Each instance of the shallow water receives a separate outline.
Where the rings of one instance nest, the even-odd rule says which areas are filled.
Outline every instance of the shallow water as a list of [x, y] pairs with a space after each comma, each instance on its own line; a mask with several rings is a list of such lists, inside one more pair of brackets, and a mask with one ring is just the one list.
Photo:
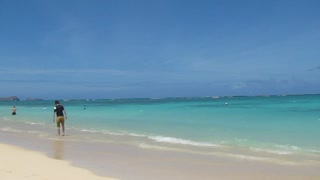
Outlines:
[[[320, 159], [320, 142], [315, 138], [320, 137], [320, 95], [301, 95], [297, 96], [229, 97], [181, 98], [149, 99], [117, 99], [95, 100], [79, 100], [61, 101], [67, 111], [68, 119], [66, 123], [68, 139], [73, 141], [102, 142], [107, 143], [114, 142], [128, 144], [144, 149], [149, 149], [215, 156], [224, 156], [234, 158], [273, 162], [281, 164], [318, 164]], [[55, 125], [52, 121], [53, 115], [53, 101], [19, 101], [17, 102], [0, 102], [1, 130], [6, 132], [27, 133], [43, 138], [52, 138], [52, 134], [55, 133]], [[17, 108], [17, 116], [11, 116], [11, 108], [14, 104]]]

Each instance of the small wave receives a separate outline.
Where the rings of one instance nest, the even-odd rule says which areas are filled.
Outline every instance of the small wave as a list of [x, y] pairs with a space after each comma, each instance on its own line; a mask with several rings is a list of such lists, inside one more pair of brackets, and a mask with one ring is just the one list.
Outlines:
[[26, 124], [37, 125], [44, 125], [44, 123], [40, 123], [30, 122], [25, 122]]
[[240, 159], [252, 161], [253, 161], [270, 162], [279, 164], [292, 165], [297, 165], [298, 163], [293, 161], [289, 161], [281, 160], [274, 158], [264, 157], [248, 155], [240, 154], [225, 154], [226, 157], [228, 157]]
[[291, 151], [301, 151], [301, 148], [296, 146], [286, 145], [276, 145], [277, 148]]
[[23, 132], [20, 130], [13, 129], [11, 128], [7, 127], [5, 128], [1, 128], [2, 131], [11, 132]]
[[181, 139], [169, 137], [155, 136], [150, 136], [152, 137], [148, 137], [148, 138], [153, 140], [157, 142], [162, 142], [176, 144], [190, 145], [197, 146], [213, 147], [217, 147], [220, 145], [210, 143], [202, 142], [196, 142], [194, 141]]
[[129, 133], [130, 136], [139, 137], [145, 137], [145, 135], [141, 134]]
[[236, 158], [241, 159], [251, 160], [258, 161], [270, 161], [271, 158], [261, 157], [257, 156], [253, 156], [241, 154], [225, 154], [225, 156]]
[[256, 148], [249, 148], [252, 150], [258, 152], [264, 152], [274, 154], [285, 155], [292, 154], [292, 152], [279, 150], [264, 149]]
[[102, 131], [102, 133], [112, 135], [121, 136], [125, 135], [123, 133], [119, 133], [107, 131]]
[[79, 131], [93, 133], [98, 133], [112, 135], [123, 136], [124, 134], [123, 133], [119, 133], [107, 131], [105, 130], [106, 131], [97, 130], [83, 129], [82, 129]]
[[99, 131], [94, 130], [82, 129], [80, 131], [84, 132], [97, 133]]
[[138, 147], [145, 149], [151, 149], [166, 150], [172, 150], [172, 148], [165, 147], [152, 145], [144, 144], [146, 143], [142, 143], [138, 145], [140, 146]]
[[305, 150], [312, 153], [320, 153], [320, 150], [315, 150], [311, 149], [309, 150]]
[[[3, 120], [8, 121], [12, 119], [6, 117], [2, 117]], [[319, 118], [319, 120], [320, 120], [320, 119]]]
[[141, 137], [146, 137], [146, 135], [134, 133], [130, 133], [125, 131], [118, 131], [118, 132], [106, 130], [97, 130], [85, 129], [81, 129], [79, 130], [83, 132], [96, 133], [100, 133], [110, 135], [120, 136], [124, 136], [128, 135], [126, 136]]

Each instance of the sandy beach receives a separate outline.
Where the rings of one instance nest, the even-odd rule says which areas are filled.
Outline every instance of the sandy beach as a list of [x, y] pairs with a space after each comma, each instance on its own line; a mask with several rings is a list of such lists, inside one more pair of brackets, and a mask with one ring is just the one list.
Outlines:
[[85, 180], [89, 179], [96, 180], [113, 180], [113, 178], [101, 177], [94, 174], [88, 170], [75, 167], [70, 165], [67, 161], [51, 159], [43, 154], [13, 146], [4, 144], [0, 144], [1, 153], [0, 154], [1, 163], [0, 164], [0, 179], [12, 180], [13, 179], [17, 180], [20, 179], [41, 180], [45, 179], [49, 180], [62, 179], [81, 179]]
[[[181, 179], [194, 180], [198, 179], [237, 180], [267, 180], [271, 179], [278, 180], [316, 180], [320, 179], [318, 165], [312, 168], [308, 167], [291, 166], [281, 166], [273, 164], [218, 158], [208, 159], [204, 157], [178, 155], [172, 154], [154, 153], [140, 151], [136, 151], [136, 156], [120, 147], [112, 146], [107, 154], [110, 157], [102, 169], [92, 166], [92, 161], [85, 158], [78, 165], [83, 167], [83, 163], [89, 163], [86, 168], [80, 168], [71, 164], [67, 161], [61, 160], [56, 155], [54, 158], [46, 156], [40, 152], [33, 151], [10, 145], [4, 144], [0, 144], [1, 153], [0, 158], [2, 162], [0, 166], [0, 179], [12, 180], [23, 179], [41, 180], [65, 179], [101, 180], [122, 179], [132, 180], [145, 179]], [[110, 178], [103, 174], [103, 170], [112, 171], [111, 173], [118, 178]], [[100, 166], [98, 161], [97, 156], [93, 156], [93, 162]], [[97, 175], [87, 169], [95, 170], [102, 175]], [[102, 157], [102, 163], [107, 159]], [[82, 155], [78, 151], [76, 155]]]

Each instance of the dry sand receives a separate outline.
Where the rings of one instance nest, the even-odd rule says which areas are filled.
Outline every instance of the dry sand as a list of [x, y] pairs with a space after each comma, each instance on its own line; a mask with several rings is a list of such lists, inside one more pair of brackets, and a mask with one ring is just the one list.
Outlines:
[[100, 177], [94, 174], [88, 170], [75, 167], [70, 165], [67, 161], [52, 159], [38, 152], [31, 151], [20, 148], [13, 146], [2, 144], [0, 144], [0, 157], [1, 161], [0, 166], [0, 180], [17, 180], [21, 179], [44, 180], [70, 179], [85, 180], [110, 180], [114, 178]]

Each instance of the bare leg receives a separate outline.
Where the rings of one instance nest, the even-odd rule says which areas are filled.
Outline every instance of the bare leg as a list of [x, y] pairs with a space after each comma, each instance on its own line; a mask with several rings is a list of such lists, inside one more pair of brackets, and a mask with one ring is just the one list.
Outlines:
[[60, 134], [60, 122], [57, 126], [57, 130], [59, 136]]
[[62, 134], [64, 137], [65, 133], [65, 128], [63, 123], [62, 125], [62, 130], [63, 134]]

